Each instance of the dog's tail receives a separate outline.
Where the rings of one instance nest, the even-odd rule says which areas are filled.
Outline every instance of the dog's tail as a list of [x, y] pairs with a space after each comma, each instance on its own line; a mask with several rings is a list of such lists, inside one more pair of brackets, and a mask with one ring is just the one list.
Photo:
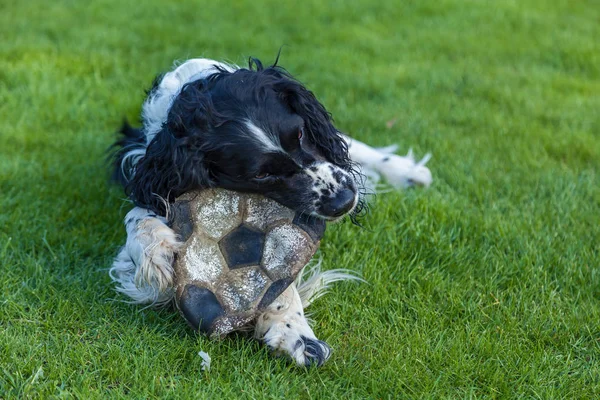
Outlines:
[[111, 152], [113, 168], [112, 180], [126, 186], [134, 174], [136, 166], [140, 159], [145, 155], [147, 146], [145, 136], [143, 130], [133, 127], [125, 120], [119, 132], [122, 136], [111, 146]]
[[296, 282], [297, 288], [302, 302], [303, 308], [307, 307], [320, 297], [326, 294], [331, 287], [333, 283], [346, 280], [367, 282], [353, 271], [346, 269], [337, 269], [325, 271], [321, 271], [321, 259], [314, 264], [305, 267], [297, 277]]

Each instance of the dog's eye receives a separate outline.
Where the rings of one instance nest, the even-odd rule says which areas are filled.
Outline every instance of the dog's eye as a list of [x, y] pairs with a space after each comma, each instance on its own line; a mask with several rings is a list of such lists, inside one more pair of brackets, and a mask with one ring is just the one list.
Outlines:
[[268, 173], [261, 173], [256, 175], [255, 174], [255, 179], [264, 179], [270, 176], [270, 174]]
[[302, 139], [302, 138], [304, 134], [304, 128], [300, 128], [298, 131], [298, 136], [297, 134], [298, 139]]

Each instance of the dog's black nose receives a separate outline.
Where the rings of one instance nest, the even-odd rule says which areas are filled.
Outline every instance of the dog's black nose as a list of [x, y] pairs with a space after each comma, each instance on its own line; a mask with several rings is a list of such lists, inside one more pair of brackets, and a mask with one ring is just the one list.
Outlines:
[[355, 199], [355, 194], [352, 190], [348, 189], [344, 189], [336, 194], [336, 196], [332, 198], [327, 202], [323, 206], [323, 211], [328, 215], [334, 217], [338, 217], [343, 215], [349, 211], [352, 207], [354, 203]]

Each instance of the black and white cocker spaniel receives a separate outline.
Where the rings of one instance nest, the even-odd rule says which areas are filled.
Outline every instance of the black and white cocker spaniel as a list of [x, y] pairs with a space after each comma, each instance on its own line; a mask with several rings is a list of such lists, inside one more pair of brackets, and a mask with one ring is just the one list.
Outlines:
[[[353, 219], [362, 208], [365, 182], [372, 189], [381, 175], [394, 186], [430, 185], [432, 175], [424, 165], [428, 157], [416, 163], [410, 152], [406, 158], [392, 154], [395, 148], [375, 149], [345, 136], [336, 129], [328, 112], [312, 93], [279, 66], [263, 67], [260, 61], [252, 58], [247, 69], [207, 59], [190, 59], [156, 80], [143, 105], [141, 130], [124, 126], [116, 157], [115, 179], [122, 183], [135, 206], [125, 217], [127, 240], [110, 269], [110, 275], [119, 291], [136, 303], [165, 304], [173, 298], [173, 259], [181, 244], [168, 223], [169, 206], [177, 196], [194, 189], [216, 187], [262, 194], [290, 208], [329, 221], [336, 221], [347, 216]], [[316, 338], [304, 315], [304, 308], [322, 293], [332, 281], [355, 277], [340, 270], [324, 271], [317, 270], [308, 279], [290, 286], [256, 321], [253, 335], [275, 351], [288, 355], [300, 365], [322, 364], [331, 354], [328, 345]]]

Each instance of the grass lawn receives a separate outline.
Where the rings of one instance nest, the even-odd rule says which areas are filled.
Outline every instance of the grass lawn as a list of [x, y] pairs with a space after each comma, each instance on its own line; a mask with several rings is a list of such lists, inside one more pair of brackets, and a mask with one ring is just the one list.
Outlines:
[[[190, 1], [79, 1], [3, 0], [0, 11], [0, 398], [302, 398], [483, 398], [600, 399], [600, 6], [597, 1], [367, 0], [326, 2], [307, 0], [294, 7], [274, 0], [233, 1], [229, 6]], [[397, 142], [405, 152], [411, 146], [419, 156], [431, 150], [434, 185], [427, 190], [385, 193], [374, 199], [363, 230], [348, 223], [330, 226], [320, 248], [325, 268], [344, 267], [360, 272], [369, 284], [341, 284], [312, 308], [317, 334], [335, 349], [324, 368], [305, 370], [272, 356], [257, 343], [236, 335], [216, 343], [193, 333], [174, 310], [143, 309], [117, 301], [106, 271], [125, 236], [121, 221], [129, 206], [119, 188], [108, 185], [104, 154], [124, 116], [137, 121], [144, 92], [157, 72], [169, 69], [173, 60], [201, 56], [243, 63], [249, 55], [270, 62], [285, 43], [280, 63], [310, 87], [333, 114], [340, 129], [376, 146]], [[208, 352], [213, 360], [210, 372], [201, 372], [198, 351]]]

